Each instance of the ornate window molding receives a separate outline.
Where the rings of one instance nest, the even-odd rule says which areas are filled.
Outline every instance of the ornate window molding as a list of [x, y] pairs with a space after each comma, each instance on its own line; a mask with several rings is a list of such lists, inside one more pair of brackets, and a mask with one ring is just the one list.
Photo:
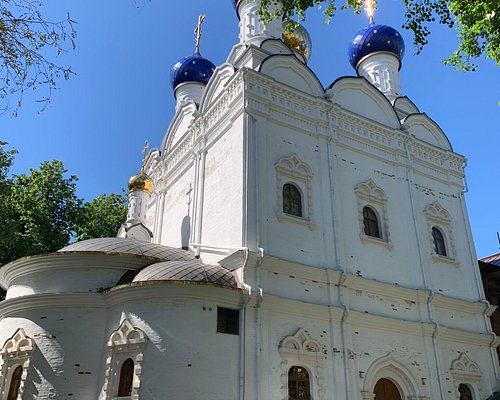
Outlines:
[[[452, 264], [458, 264], [455, 258], [456, 250], [453, 236], [452, 221], [450, 213], [439, 204], [441, 203], [437, 202], [427, 205], [424, 211], [427, 221], [427, 228], [432, 258], [434, 262], [443, 261]], [[441, 255], [436, 252], [433, 233], [433, 228], [438, 229], [442, 235], [445, 243], [446, 255]]]
[[299, 366], [305, 368], [309, 374], [310, 382], [310, 390], [311, 398], [321, 400], [325, 398], [325, 381], [323, 364], [325, 357], [320, 343], [311, 337], [307, 331], [301, 328], [294, 335], [286, 337], [281, 341], [278, 350], [281, 357], [281, 399], [288, 400], [288, 387], [289, 371], [292, 366]]
[[476, 382], [480, 380], [482, 375], [482, 372], [477, 363], [471, 360], [466, 353], [462, 352], [458, 358], [452, 362], [450, 372], [455, 380], [460, 382], [465, 381], [465, 383], [471, 382]]
[[[277, 199], [276, 208], [276, 216], [279, 222], [291, 222], [306, 226], [313, 230], [315, 226], [313, 215], [312, 186], [312, 180], [313, 176], [311, 168], [306, 164], [295, 154], [290, 156], [281, 158], [275, 166], [277, 179], [276, 180]], [[286, 214], [283, 210], [283, 186], [288, 183], [293, 185], [300, 190], [302, 203], [302, 217]]]
[[[143, 352], [148, 340], [148, 338], [142, 330], [133, 326], [127, 318], [121, 324], [117, 330], [112, 333], [107, 344], [109, 354], [106, 361], [106, 367], [104, 387], [104, 400], [118, 399], [129, 400], [138, 400], [142, 376]], [[134, 370], [132, 392], [130, 397], [117, 397], [121, 369], [122, 365], [127, 359], [131, 359], [134, 363]]]
[[[358, 215], [360, 234], [360, 238], [363, 243], [373, 243], [385, 246], [386, 248], [391, 249], [392, 245], [389, 228], [387, 206], [387, 196], [385, 192], [372, 181], [374, 180], [370, 179], [368, 181], [358, 184], [355, 189], [358, 202]], [[363, 209], [367, 207], [374, 211], [378, 218], [380, 238], [375, 237], [365, 234], [364, 218]]]
[[452, 362], [450, 372], [454, 381], [454, 386], [456, 390], [455, 395], [458, 400], [460, 397], [459, 387], [461, 383], [468, 386], [472, 393], [474, 399], [479, 399], [481, 391], [479, 384], [482, 376], [482, 372], [477, 363], [470, 359], [466, 353], [462, 352], [459, 357]]
[[18, 392], [18, 398], [22, 398], [27, 378], [29, 368], [31, 361], [32, 354], [35, 348], [34, 341], [25, 334], [24, 330], [20, 327], [11, 338], [6, 341], [0, 353], [2, 360], [2, 365], [0, 369], [0, 398], [6, 398], [9, 390], [12, 377], [12, 375], [17, 367], [21, 366], [23, 369], [21, 377], [21, 381]]

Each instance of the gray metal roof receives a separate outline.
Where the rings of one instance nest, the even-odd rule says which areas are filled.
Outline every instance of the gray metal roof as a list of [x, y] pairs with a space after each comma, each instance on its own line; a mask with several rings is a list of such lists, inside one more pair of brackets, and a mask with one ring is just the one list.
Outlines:
[[237, 287], [236, 281], [232, 272], [218, 265], [205, 265], [196, 260], [191, 261], [171, 261], [156, 263], [149, 266], [141, 270], [134, 278], [132, 282], [159, 281], [166, 281], [170, 280], [183, 281], [192, 281], [207, 282], [225, 286]]
[[97, 238], [78, 242], [65, 247], [57, 252], [100, 252], [107, 253], [140, 255], [155, 258], [164, 261], [177, 261], [182, 260], [187, 261], [196, 259], [191, 253], [185, 250], [145, 242], [128, 238]]

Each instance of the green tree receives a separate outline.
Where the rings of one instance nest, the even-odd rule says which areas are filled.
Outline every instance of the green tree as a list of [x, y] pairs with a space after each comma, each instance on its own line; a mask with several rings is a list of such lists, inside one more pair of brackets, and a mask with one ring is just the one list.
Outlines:
[[[18, 258], [36, 254], [56, 251], [70, 243], [74, 238], [81, 239], [115, 236], [126, 215], [126, 200], [118, 194], [102, 195], [85, 204], [76, 194], [77, 177], [69, 174], [60, 161], [43, 162], [38, 169], [30, 169], [30, 173], [9, 177], [9, 171], [14, 161], [16, 150], [6, 150], [6, 142], [0, 142], [0, 219], [2, 223], [0, 231], [0, 266]], [[0, 289], [0, 301], [5, 293]]]
[[103, 194], [83, 205], [80, 216], [75, 225], [75, 233], [78, 240], [83, 240], [95, 238], [115, 236], [123, 222], [125, 221], [127, 212], [126, 200], [122, 195], [112, 194], [106, 195]]
[[76, 195], [76, 187], [77, 177], [73, 175], [66, 177], [67, 171], [60, 161], [54, 160], [49, 162], [43, 162], [38, 169], [30, 169], [30, 175], [18, 175], [13, 178], [10, 205], [14, 213], [17, 228], [14, 236], [11, 240], [11, 259], [15, 257], [55, 251], [69, 243], [74, 227], [74, 221], [78, 218], [82, 202]]
[[[477, 67], [472, 60], [483, 56], [494, 61], [500, 66], [500, 1], [496, 0], [402, 0], [406, 8], [404, 28], [412, 31], [417, 54], [421, 52], [428, 41], [430, 33], [429, 25], [435, 22], [451, 27], [455, 27], [458, 33], [459, 43], [456, 51], [444, 60], [445, 63], [464, 70], [473, 70]], [[333, 0], [282, 0], [283, 8], [280, 12], [272, 12], [272, 0], [261, 0], [261, 6], [260, 13], [265, 21], [284, 16], [288, 20], [294, 16], [300, 20], [304, 18], [307, 10], [312, 7], [321, 7], [326, 17], [327, 23], [335, 15], [339, 1]], [[346, 0], [340, 8], [351, 8], [358, 14], [363, 6], [360, 0]], [[376, 7], [376, 0], [371, 0], [372, 7]], [[289, 28], [293, 28], [293, 24], [289, 24]]]
[[[51, 21], [45, 18], [42, 12], [43, 4], [40, 0], [0, 0], [0, 110], [13, 109], [15, 114], [21, 105], [24, 92], [28, 89], [44, 88], [43, 94], [38, 100], [42, 105], [42, 111], [51, 100], [52, 91], [57, 88], [57, 83], [60, 78], [68, 79], [72, 73], [71, 67], [61, 66], [55, 62], [56, 57], [69, 48], [74, 48], [76, 35], [74, 24], [69, 15], [59, 21]], [[16, 98], [15, 107], [9, 104], [9, 98]]]

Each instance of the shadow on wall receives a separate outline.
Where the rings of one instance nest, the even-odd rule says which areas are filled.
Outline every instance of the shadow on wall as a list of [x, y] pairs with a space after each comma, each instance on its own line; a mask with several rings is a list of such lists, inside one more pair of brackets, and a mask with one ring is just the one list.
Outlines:
[[189, 243], [191, 232], [191, 219], [189, 215], [186, 215], [183, 219], [181, 225], [181, 248], [187, 250], [189, 247]]

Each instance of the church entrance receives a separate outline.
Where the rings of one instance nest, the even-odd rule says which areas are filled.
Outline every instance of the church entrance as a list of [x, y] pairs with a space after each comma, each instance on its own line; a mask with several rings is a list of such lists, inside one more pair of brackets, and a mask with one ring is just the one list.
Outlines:
[[388, 379], [382, 377], [376, 384], [374, 390], [375, 400], [402, 400], [400, 393], [398, 389], [394, 383]]

